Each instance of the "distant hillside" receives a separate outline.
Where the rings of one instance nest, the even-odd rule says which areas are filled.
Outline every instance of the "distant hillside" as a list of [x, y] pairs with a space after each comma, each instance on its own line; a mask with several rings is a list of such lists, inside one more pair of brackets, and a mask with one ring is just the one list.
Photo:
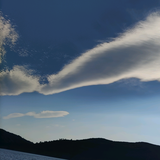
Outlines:
[[34, 145], [34, 143], [27, 140], [18, 135], [8, 132], [2, 129], [0, 129], [0, 148], [6, 148], [16, 150], [27, 150], [28, 147], [32, 145]]
[[46, 142], [42, 142], [38, 143], [35, 144], [24, 139], [23, 138], [12, 133], [7, 132], [4, 130], [0, 129], [0, 148], [5, 148], [27, 152], [39, 154], [49, 156], [67, 159], [70, 160], [125, 160], [160, 160], [160, 146], [155, 145], [143, 142], [132, 143], [124, 142], [116, 142], [108, 140], [101, 138], [95, 138], [80, 140], [69, 140], [63, 139]]
[[48, 149], [43, 152], [48, 155], [52, 156], [52, 154], [53, 154], [58, 157], [63, 156], [60, 158], [65, 158], [71, 160], [122, 160], [150, 160], [154, 159], [155, 160], [160, 160], [160, 146], [153, 145], [148, 143], [140, 142], [135, 143], [121, 142], [115, 142], [100, 138], [90, 138], [92, 139], [78, 140], [61, 140], [49, 142], [45, 142], [36, 144], [36, 147], [40, 150], [44, 150], [42, 149], [46, 148]]
[[26, 140], [20, 136], [6, 131], [2, 129], [0, 129], [0, 140], [1, 144], [4, 144], [9, 143], [9, 144], [13, 143], [22, 144], [33, 144], [33, 142], [31, 142], [27, 140]]

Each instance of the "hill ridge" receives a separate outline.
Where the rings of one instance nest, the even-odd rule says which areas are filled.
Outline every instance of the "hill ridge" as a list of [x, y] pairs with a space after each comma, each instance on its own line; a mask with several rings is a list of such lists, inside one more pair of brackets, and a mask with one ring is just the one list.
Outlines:
[[31, 142], [27, 140], [26, 140], [20, 136], [13, 133], [11, 133], [2, 129], [0, 129], [0, 148], [4, 148], [14, 150], [43, 155], [72, 160], [103, 160], [110, 159], [115, 160], [119, 159], [128, 160], [128, 159], [133, 160], [148, 160], [152, 159], [156, 160], [160, 160], [160, 146], [145, 142], [126, 142], [114, 141], [103, 138], [92, 138], [77, 140], [60, 139], [58, 140], [48, 141], [36, 143]]

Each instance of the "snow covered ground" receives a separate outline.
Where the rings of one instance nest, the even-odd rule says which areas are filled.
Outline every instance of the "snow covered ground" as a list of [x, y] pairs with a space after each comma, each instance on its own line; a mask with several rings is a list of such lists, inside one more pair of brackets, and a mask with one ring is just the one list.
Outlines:
[[1, 149], [0, 147], [0, 160], [65, 160], [63, 159], [55, 158], [46, 156], [42, 156], [40, 155], [27, 153], [16, 151], [9, 150], [5, 149]]

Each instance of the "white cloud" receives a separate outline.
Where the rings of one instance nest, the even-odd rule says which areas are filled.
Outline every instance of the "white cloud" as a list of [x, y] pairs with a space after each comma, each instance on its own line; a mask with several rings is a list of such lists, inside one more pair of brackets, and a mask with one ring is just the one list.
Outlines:
[[134, 77], [144, 81], [160, 80], [160, 74], [159, 70], [160, 66], [160, 28], [159, 30], [160, 22], [160, 13], [153, 13], [147, 17], [146, 20], [142, 21], [137, 24], [131, 29], [128, 30], [112, 41], [108, 43], [104, 43], [88, 51], [81, 56], [76, 59], [71, 63], [65, 66], [58, 74], [54, 75], [50, 75], [48, 78], [49, 83], [42, 87], [40, 93], [46, 94], [51, 94], [56, 93], [75, 88], [83, 86], [103, 84], [107, 84], [112, 83], [121, 79]]
[[63, 68], [59, 73], [48, 76], [49, 84], [39, 85], [39, 78], [33, 75], [23, 67], [15, 66], [13, 70], [7, 71], [2, 72], [1, 78], [2, 84], [1, 95], [17, 95], [24, 92], [30, 92], [37, 91], [45, 95], [52, 94], [60, 92], [79, 87], [91, 85], [107, 84], [112, 83], [121, 79], [131, 78], [133, 77], [138, 78], [142, 81], [160, 80], [160, 74], [159, 70], [160, 66], [160, 28], [159, 30], [160, 22], [160, 13], [151, 13], [145, 20], [138, 23], [131, 29], [129, 29], [109, 43], [104, 43], [84, 53], [79, 57]]
[[25, 115], [32, 116], [36, 118], [49, 118], [58, 117], [62, 117], [69, 114], [68, 112], [64, 111], [42, 111], [41, 113], [37, 113], [31, 112], [26, 113]]
[[5, 119], [9, 119], [13, 118], [22, 117], [25, 115], [21, 113], [11, 113], [13, 114], [9, 114], [8, 116], [2, 118]]
[[63, 117], [69, 114], [68, 112], [64, 111], [50, 111], [46, 110], [48, 111], [43, 111], [39, 113], [32, 112], [24, 113], [26, 114], [18, 113], [14, 113], [10, 114], [7, 116], [3, 117], [3, 119], [8, 119], [20, 117], [27, 116], [31, 116], [35, 118], [52, 118], [59, 117]]
[[0, 75], [1, 93], [1, 95], [16, 95], [20, 94], [24, 92], [32, 92], [37, 91], [40, 86], [39, 81], [39, 77], [37, 76], [32, 75], [33, 73], [33, 71], [31, 70], [29, 70], [22, 66], [13, 66], [15, 67], [11, 70], [2, 71]]
[[14, 45], [18, 38], [18, 35], [15, 30], [13, 26], [14, 25], [11, 25], [10, 21], [5, 19], [2, 15], [1, 11], [0, 14], [0, 64], [2, 61], [3, 57], [5, 53], [5, 51], [4, 46], [7, 45]]

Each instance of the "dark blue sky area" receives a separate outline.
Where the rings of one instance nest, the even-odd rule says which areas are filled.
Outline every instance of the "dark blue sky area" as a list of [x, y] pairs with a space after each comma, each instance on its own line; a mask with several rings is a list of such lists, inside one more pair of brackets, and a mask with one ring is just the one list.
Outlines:
[[77, 1], [59, 0], [61, 1], [47, 0], [45, 3], [41, 0], [28, 1], [14, 0], [16, 1], [8, 0], [4, 0], [1, 7], [3, 15], [7, 15], [11, 22], [15, 25], [20, 37], [14, 49], [15, 50], [7, 49], [6, 60], [4, 64], [11, 68], [15, 65], [29, 65], [29, 67], [35, 70], [39, 74], [44, 75], [56, 73], [61, 70], [63, 66], [80, 55], [85, 51], [92, 48], [96, 45], [103, 41], [109, 41], [109, 39], [115, 37], [126, 29], [145, 17], [150, 12], [158, 7], [160, 3], [159, 0], [148, 1], [140, 0], [139, 1], [135, 0], [110, 1], [102, 0], [98, 1], [94, 0], [90, 1]]

